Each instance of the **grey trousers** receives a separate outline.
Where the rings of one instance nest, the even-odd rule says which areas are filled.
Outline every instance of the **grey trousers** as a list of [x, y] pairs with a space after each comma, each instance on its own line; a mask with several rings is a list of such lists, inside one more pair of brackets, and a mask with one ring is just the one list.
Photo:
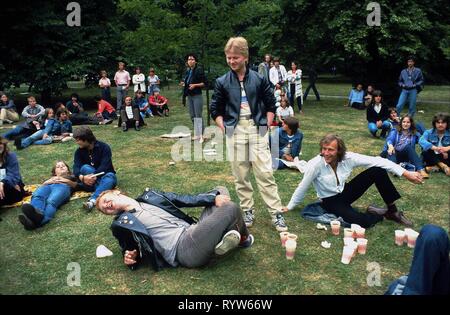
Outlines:
[[219, 207], [209, 207], [204, 209], [197, 224], [192, 225], [181, 235], [177, 251], [177, 260], [183, 267], [193, 268], [205, 265], [214, 257], [215, 246], [219, 243], [224, 235], [231, 230], [236, 230], [245, 238], [250, 234], [243, 220], [242, 211], [235, 203], [231, 202]]
[[203, 106], [203, 96], [201, 95], [196, 95], [192, 96], [188, 96], [187, 98], [188, 102], [188, 106], [191, 119], [194, 125], [194, 136], [200, 136], [203, 134], [204, 128], [204, 123], [202, 114]]
[[123, 86], [117, 86], [117, 104], [116, 102], [117, 108], [116, 108], [120, 113], [120, 109], [122, 108], [122, 105], [126, 96], [128, 91], [125, 89], [123, 89]]

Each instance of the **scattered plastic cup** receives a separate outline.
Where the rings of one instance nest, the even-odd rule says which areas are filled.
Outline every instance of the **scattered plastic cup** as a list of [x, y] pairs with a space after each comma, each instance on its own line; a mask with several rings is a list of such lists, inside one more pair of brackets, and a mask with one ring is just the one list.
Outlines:
[[405, 240], [406, 236], [406, 232], [403, 230], [395, 230], [395, 244], [399, 246], [402, 246]]
[[352, 248], [348, 246], [344, 246], [343, 249], [341, 261], [341, 263], [345, 264], [349, 264], [353, 255], [353, 248]]
[[368, 240], [364, 238], [359, 238], [357, 239], [358, 249], [358, 253], [361, 254], [366, 254]]
[[348, 246], [354, 241], [353, 237], [345, 237], [343, 238], [344, 244], [344, 246]]
[[410, 248], [414, 248], [416, 243], [417, 238], [419, 234], [419, 233], [413, 230], [411, 230], [406, 233], [407, 241], [407, 246]]
[[356, 234], [356, 238], [365, 238], [365, 230], [366, 232], [365, 228], [360, 227], [356, 229], [355, 234]]
[[336, 220], [334, 220], [330, 222], [330, 224], [333, 236], [334, 235], [339, 235], [340, 231], [341, 222]]
[[297, 242], [298, 236], [296, 234], [290, 233], [287, 235], [287, 240], [293, 240]]
[[345, 228], [344, 231], [344, 237], [353, 237], [353, 230], [350, 228]]
[[286, 258], [289, 260], [293, 260], [295, 255], [295, 252], [297, 244], [295, 240], [291, 239], [287, 239], [285, 244], [286, 252]]
[[285, 243], [289, 234], [291, 233], [288, 232], [281, 232], [280, 234], [280, 238], [282, 247], [285, 247]]

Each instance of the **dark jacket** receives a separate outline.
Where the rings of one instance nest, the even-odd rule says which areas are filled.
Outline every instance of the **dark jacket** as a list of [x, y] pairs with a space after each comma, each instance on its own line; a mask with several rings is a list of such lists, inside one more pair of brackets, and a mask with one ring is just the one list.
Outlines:
[[377, 113], [374, 109], [374, 103], [372, 102], [367, 108], [367, 113], [366, 117], [368, 122], [372, 122], [375, 123], [380, 120], [383, 121], [387, 120], [389, 117], [389, 112], [388, 107], [386, 104], [382, 103], [381, 109], [379, 113]]
[[203, 69], [197, 66], [195, 66], [192, 70], [193, 72], [192, 76], [189, 82], [188, 83], [189, 74], [191, 69], [189, 68], [186, 72], [186, 74], [184, 80], [185, 85], [184, 88], [184, 96], [202, 95], [200, 94], [202, 94], [201, 90], [203, 89], [199, 88], [194, 88], [193, 90], [189, 90], [189, 84], [193, 84], [204, 83], [206, 86], [206, 80]]
[[[155, 248], [153, 241], [145, 227], [133, 214], [134, 211], [128, 211], [120, 214], [115, 218], [111, 226], [113, 236], [117, 239], [124, 255], [126, 249], [130, 251], [138, 249], [139, 253], [136, 264], [129, 267], [133, 270], [144, 261], [150, 263], [154, 270], [157, 271], [169, 265]], [[215, 197], [220, 193], [216, 189], [206, 193], [195, 195], [180, 195], [173, 193], [162, 192], [146, 188], [143, 194], [135, 199], [139, 202], [143, 202], [160, 208], [181, 219], [190, 224], [196, 223], [197, 219], [186, 214], [179, 208], [190, 207], [211, 206], [215, 204]]]
[[[211, 116], [214, 120], [219, 116], [223, 117], [225, 127], [235, 127], [239, 121], [241, 100], [241, 87], [236, 73], [231, 70], [216, 80], [214, 92], [210, 106]], [[270, 86], [269, 81], [255, 71], [247, 69], [244, 79], [244, 88], [252, 114], [252, 118], [257, 126], [267, 126], [267, 113], [272, 111], [275, 115], [276, 109], [276, 100], [274, 96], [272, 88]]]
[[5, 162], [2, 167], [6, 170], [6, 175], [2, 182], [9, 185], [13, 187], [13, 186], [18, 185], [22, 187], [24, 186], [20, 172], [20, 169], [18, 160], [16, 154], [13, 152], [8, 152], [5, 156]]
[[[74, 161], [73, 172], [76, 177], [79, 177], [81, 167], [86, 164], [90, 165], [94, 167], [96, 173], [105, 172], [105, 174], [110, 172], [115, 173], [115, 171], [112, 162], [112, 154], [111, 149], [109, 145], [101, 141], [97, 140], [94, 145], [93, 151], [89, 155], [89, 150], [85, 148], [78, 148], [75, 153], [74, 157]], [[100, 176], [97, 177], [100, 178]]]

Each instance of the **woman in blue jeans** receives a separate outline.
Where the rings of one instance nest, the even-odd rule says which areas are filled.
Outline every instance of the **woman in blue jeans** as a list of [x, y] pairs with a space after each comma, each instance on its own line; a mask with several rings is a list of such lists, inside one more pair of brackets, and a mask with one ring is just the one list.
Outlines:
[[68, 201], [73, 191], [77, 189], [78, 185], [76, 177], [72, 175], [68, 165], [63, 161], [57, 161], [52, 170], [52, 177], [43, 183], [32, 195], [31, 204], [22, 204], [22, 210], [23, 214], [19, 215], [19, 220], [26, 230], [33, 230], [46, 224], [53, 218], [58, 208]]
[[419, 142], [420, 134], [416, 130], [413, 118], [407, 115], [402, 117], [398, 126], [391, 131], [386, 141], [387, 151], [386, 158], [395, 163], [405, 162], [413, 164], [415, 168], [415, 170], [421, 174], [423, 178], [429, 178], [428, 174], [426, 173], [422, 162], [415, 150], [415, 145]]

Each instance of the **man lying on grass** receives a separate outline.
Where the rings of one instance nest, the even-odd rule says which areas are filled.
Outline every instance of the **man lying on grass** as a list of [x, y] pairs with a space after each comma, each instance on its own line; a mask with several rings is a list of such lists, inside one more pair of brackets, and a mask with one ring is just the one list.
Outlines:
[[[388, 219], [407, 226], [412, 226], [412, 222], [405, 217], [402, 212], [397, 210], [395, 202], [401, 197], [388, 175], [387, 170], [416, 184], [423, 183], [423, 179], [420, 173], [407, 171], [400, 166], [386, 159], [364, 155], [346, 151], [346, 147], [343, 140], [338, 135], [328, 134], [320, 142], [320, 154], [309, 161], [303, 178], [294, 193], [287, 207], [283, 211], [291, 210], [302, 201], [311, 183], [313, 183], [318, 196], [322, 201], [322, 207], [328, 212], [334, 214], [350, 224], [354, 223], [366, 228], [370, 227], [383, 220], [383, 216]], [[377, 208], [369, 205], [366, 213], [359, 212], [352, 207], [352, 203], [359, 199], [374, 183], [388, 208]], [[369, 168], [354, 177], [349, 183], [345, 183], [355, 167], [364, 167]]]
[[[237, 247], [248, 247], [252, 245], [254, 240], [244, 223], [241, 210], [237, 205], [230, 201], [228, 190], [224, 187], [218, 187], [212, 191], [196, 195], [181, 195], [146, 189], [140, 197], [133, 199], [116, 190], [109, 190], [102, 193], [96, 200], [96, 207], [103, 213], [109, 215], [116, 215], [111, 227], [113, 234], [118, 240], [124, 256], [124, 263], [132, 269], [144, 261], [149, 262], [156, 271], [168, 265], [175, 267], [179, 265], [190, 268], [206, 265], [215, 255], [222, 256]], [[184, 207], [205, 207], [198, 221], [181, 211]]]

